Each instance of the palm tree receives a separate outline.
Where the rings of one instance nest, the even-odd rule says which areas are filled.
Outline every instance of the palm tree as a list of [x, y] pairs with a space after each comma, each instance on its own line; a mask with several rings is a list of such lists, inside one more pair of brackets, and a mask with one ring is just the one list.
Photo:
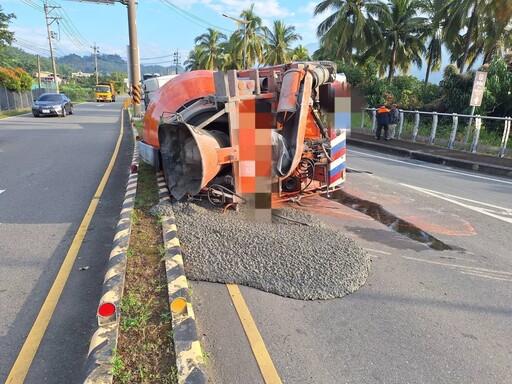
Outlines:
[[427, 64], [425, 80], [425, 84], [428, 84], [431, 71], [436, 71], [440, 70], [442, 61], [442, 47], [443, 43], [442, 34], [442, 27], [444, 23], [444, 10], [445, 0], [425, 0], [423, 6], [423, 10], [430, 20], [430, 21], [426, 26], [425, 37], [428, 42], [426, 49], [426, 55]]
[[382, 62], [381, 70], [388, 67], [388, 80], [390, 83], [397, 68], [404, 72], [409, 71], [412, 62], [421, 67], [422, 63], [422, 59], [421, 54], [425, 51], [424, 42], [424, 35], [427, 19], [416, 14], [422, 5], [422, 0], [389, 0], [387, 4], [376, 10], [375, 16], [377, 17], [382, 36], [382, 40], [376, 43], [367, 50], [363, 58], [374, 57]]
[[[444, 37], [453, 58], [457, 57], [457, 62], [461, 72], [464, 72], [465, 65], [467, 64], [471, 41], [475, 36], [474, 32], [478, 25], [479, 21], [479, 16], [486, 13], [486, 6], [487, 1], [483, 0], [448, 0], [443, 11], [447, 15], [444, 30]], [[460, 33], [462, 30], [466, 30], [465, 34], [461, 36]]]
[[243, 69], [243, 57], [238, 56], [239, 48], [238, 50], [239, 42], [239, 38], [233, 33], [230, 37], [228, 41], [219, 44], [221, 49], [223, 53], [221, 62], [222, 62], [220, 69], [223, 71], [226, 71], [230, 69], [236, 69], [238, 70]]
[[352, 64], [354, 49], [359, 50], [366, 48], [366, 44], [379, 37], [379, 32], [376, 22], [370, 15], [380, 6], [377, 0], [325, 0], [316, 5], [314, 13], [315, 16], [321, 14], [329, 9], [333, 9], [335, 11], [317, 26], [317, 34], [321, 39], [320, 43], [324, 53], [327, 51], [331, 53], [333, 59], [342, 59], [348, 64]]
[[[265, 48], [264, 33], [262, 27], [262, 20], [254, 12], [255, 3], [252, 3], [250, 7], [242, 11], [240, 15], [242, 19], [250, 22], [243, 31], [237, 31], [234, 35], [238, 33], [241, 41], [247, 44], [246, 49], [246, 65], [248, 69], [258, 63], [263, 62], [264, 56], [264, 46]], [[243, 54], [245, 49], [241, 50]]]
[[212, 28], [208, 28], [208, 32], [201, 35], [195, 38], [195, 42], [201, 49], [203, 53], [204, 57], [204, 61], [205, 62], [201, 61], [201, 65], [202, 69], [206, 69], [213, 70], [220, 68], [222, 65], [222, 52], [220, 44], [226, 40], [226, 35]]
[[189, 71], [201, 69], [202, 56], [204, 56], [202, 48], [199, 46], [195, 46], [193, 51], [190, 51], [187, 59], [184, 63], [185, 67], [185, 69]]
[[483, 54], [483, 64], [490, 63], [494, 56], [498, 56], [502, 57], [507, 49], [512, 46], [512, 25], [509, 23], [512, 16], [512, 7], [508, 9], [505, 7], [497, 13], [493, 12], [489, 12], [479, 17], [479, 23], [474, 30], [473, 43], [470, 47], [468, 53], [468, 58], [470, 62], [470, 67], [479, 56]]
[[264, 62], [269, 65], [275, 65], [288, 62], [291, 60], [291, 44], [296, 41], [302, 39], [300, 35], [296, 34], [294, 26], [288, 26], [282, 21], [276, 20], [273, 24], [273, 31], [266, 27], [263, 28], [267, 42]]
[[304, 46], [300, 45], [298, 45], [298, 46], [294, 48], [291, 54], [291, 60], [294, 61], [307, 61], [311, 60], [311, 58], [308, 51]]

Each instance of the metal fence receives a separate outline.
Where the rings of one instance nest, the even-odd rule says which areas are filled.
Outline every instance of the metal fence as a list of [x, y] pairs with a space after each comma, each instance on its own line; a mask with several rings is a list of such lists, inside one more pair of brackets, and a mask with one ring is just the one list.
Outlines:
[[[512, 117], [489, 117], [485, 116], [413, 111], [405, 110], [399, 110], [399, 121], [397, 125], [396, 137], [400, 139], [424, 143], [430, 145], [444, 146], [450, 149], [456, 149], [497, 155], [501, 157], [505, 156], [505, 152], [509, 141], [512, 121]], [[375, 108], [364, 108], [361, 117], [360, 131], [368, 131], [374, 134], [377, 126]], [[482, 137], [482, 132], [485, 132], [485, 143], [479, 143]], [[500, 134], [495, 133], [501, 131], [502, 126], [504, 131]]]
[[35, 89], [31, 91], [23, 92], [15, 91], [11, 91], [3, 87], [0, 87], [0, 110], [13, 110], [25, 108], [30, 108], [34, 100], [41, 94], [48, 91], [50, 91], [45, 88]]

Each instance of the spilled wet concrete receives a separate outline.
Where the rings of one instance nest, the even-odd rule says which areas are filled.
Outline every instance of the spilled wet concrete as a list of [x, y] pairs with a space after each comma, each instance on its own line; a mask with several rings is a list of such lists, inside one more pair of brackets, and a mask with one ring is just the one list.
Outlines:
[[426, 245], [432, 249], [441, 251], [453, 249], [451, 247], [413, 224], [402, 219], [384, 209], [381, 205], [352, 195], [342, 189], [332, 193], [331, 198], [350, 208], [369, 216], [383, 224], [394, 231]]
[[272, 222], [262, 223], [247, 220], [241, 212], [227, 211], [224, 215], [220, 209], [198, 203], [177, 203], [172, 206], [177, 224], [187, 278], [194, 280], [225, 283], [242, 284], [286, 297], [305, 300], [312, 300], [338, 298], [355, 291], [364, 284], [369, 274], [371, 261], [365, 250], [356, 243], [338, 231], [328, 228], [308, 213], [289, 208], [273, 210]]

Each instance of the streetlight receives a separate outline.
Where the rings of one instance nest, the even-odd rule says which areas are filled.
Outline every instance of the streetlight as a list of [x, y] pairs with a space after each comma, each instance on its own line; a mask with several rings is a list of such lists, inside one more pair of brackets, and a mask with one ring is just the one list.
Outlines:
[[251, 20], [246, 20], [235, 18], [225, 14], [221, 15], [225, 17], [233, 20], [237, 22], [237, 23], [244, 24], [244, 46], [243, 65], [244, 69], [247, 69], [246, 61], [247, 51], [247, 27], [251, 22]]

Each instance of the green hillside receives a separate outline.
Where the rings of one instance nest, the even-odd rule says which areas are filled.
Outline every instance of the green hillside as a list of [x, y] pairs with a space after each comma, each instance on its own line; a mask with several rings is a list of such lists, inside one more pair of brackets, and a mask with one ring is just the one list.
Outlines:
[[[3, 52], [3, 56], [0, 57], [0, 67], [20, 67], [24, 69], [29, 73], [33, 75], [37, 72], [37, 57], [16, 47], [8, 46]], [[65, 76], [70, 76], [72, 72], [78, 72], [91, 73], [95, 72], [95, 64], [94, 55], [84, 56], [83, 57], [75, 54], [68, 55], [56, 58], [57, 72]], [[128, 73], [127, 62], [117, 54], [98, 54], [98, 70], [100, 74], [105, 76], [112, 73]], [[164, 67], [156, 65], [146, 66], [141, 64], [141, 73], [151, 73], [170, 74], [175, 73], [175, 66]], [[40, 56], [41, 67], [41, 71], [52, 71], [51, 58]], [[179, 66], [178, 70], [183, 73], [183, 68]]]

